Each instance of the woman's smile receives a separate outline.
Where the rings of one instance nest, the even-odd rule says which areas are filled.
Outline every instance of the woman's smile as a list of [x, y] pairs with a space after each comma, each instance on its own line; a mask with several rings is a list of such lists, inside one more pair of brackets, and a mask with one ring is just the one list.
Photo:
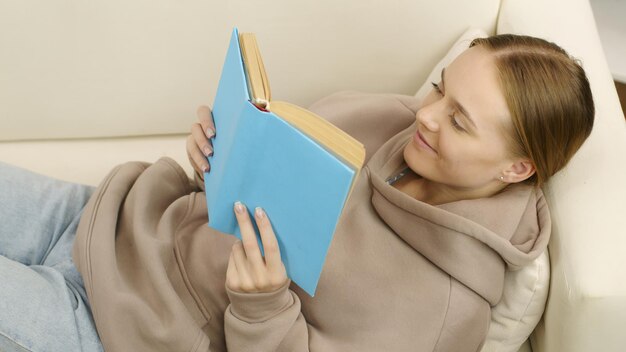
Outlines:
[[420, 148], [425, 149], [435, 154], [437, 154], [437, 152], [426, 140], [419, 130], [418, 129], [413, 138], [415, 144]]

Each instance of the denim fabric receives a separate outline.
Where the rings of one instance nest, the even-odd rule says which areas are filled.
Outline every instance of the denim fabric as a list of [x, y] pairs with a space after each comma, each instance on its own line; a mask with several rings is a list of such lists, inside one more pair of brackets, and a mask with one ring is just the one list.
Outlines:
[[72, 246], [81, 213], [94, 188], [87, 186], [60, 181], [5, 164], [0, 162], [0, 351], [89, 351], [103, 351], [95, 327], [81, 277], [74, 265], [71, 254]]

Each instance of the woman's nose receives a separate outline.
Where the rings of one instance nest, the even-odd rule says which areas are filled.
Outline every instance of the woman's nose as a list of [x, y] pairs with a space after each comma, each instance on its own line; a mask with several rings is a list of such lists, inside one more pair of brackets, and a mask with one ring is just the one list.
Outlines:
[[439, 131], [439, 125], [440, 117], [445, 113], [439, 103], [440, 102], [435, 102], [423, 107], [417, 112], [416, 117], [418, 122], [430, 131], [435, 132]]

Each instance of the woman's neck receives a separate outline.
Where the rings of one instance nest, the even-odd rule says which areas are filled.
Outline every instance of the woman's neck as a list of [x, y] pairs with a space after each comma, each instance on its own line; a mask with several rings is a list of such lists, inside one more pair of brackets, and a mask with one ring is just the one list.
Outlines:
[[447, 185], [435, 182], [425, 179], [410, 170], [401, 178], [394, 183], [393, 187], [410, 196], [423, 202], [433, 205], [437, 205], [467, 199], [472, 199], [488, 197], [496, 194], [505, 188], [506, 184], [495, 182], [478, 189], [462, 189], [451, 187]]

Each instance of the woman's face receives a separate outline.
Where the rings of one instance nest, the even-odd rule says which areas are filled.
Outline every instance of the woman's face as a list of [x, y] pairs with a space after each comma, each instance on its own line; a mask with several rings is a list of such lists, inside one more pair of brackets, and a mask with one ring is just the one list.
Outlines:
[[404, 149], [404, 157], [407, 164], [412, 170], [426, 179], [460, 190], [478, 189], [500, 182], [499, 178], [512, 162], [507, 148], [506, 131], [511, 125], [510, 114], [498, 80], [494, 59], [485, 49], [478, 47], [471, 47], [464, 52], [443, 71], [441, 81], [433, 84], [433, 89], [425, 99], [417, 115], [417, 131]]

